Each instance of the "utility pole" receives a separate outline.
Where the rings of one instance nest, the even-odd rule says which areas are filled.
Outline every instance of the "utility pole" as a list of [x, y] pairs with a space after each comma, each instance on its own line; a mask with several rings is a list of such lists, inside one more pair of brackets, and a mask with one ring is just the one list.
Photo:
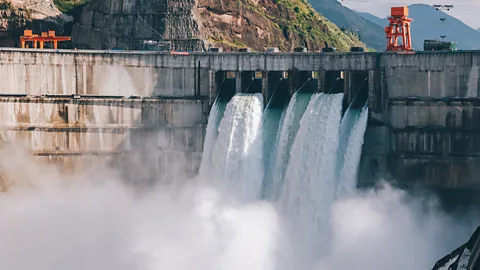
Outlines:
[[[445, 33], [445, 29], [444, 22], [446, 19], [447, 18], [440, 18], [440, 20], [442, 23], [442, 29], [443, 33], [444, 33]], [[442, 40], [443, 42], [446, 36], [447, 35], [443, 34], [443, 35], [441, 35]]]
[[[433, 5], [433, 8], [437, 9], [435, 10], [449, 11], [449, 10], [454, 8], [454, 6], [452, 5]], [[446, 37], [445, 32], [445, 28], [444, 23], [446, 19], [447, 18], [441, 17], [440, 20], [442, 24], [442, 28], [443, 34], [439, 37], [441, 37], [443, 42]]]

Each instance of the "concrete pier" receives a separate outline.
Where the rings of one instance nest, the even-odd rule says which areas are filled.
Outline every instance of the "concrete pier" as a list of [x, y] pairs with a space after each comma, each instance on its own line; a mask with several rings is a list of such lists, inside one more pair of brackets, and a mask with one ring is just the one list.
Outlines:
[[[155, 175], [174, 170], [175, 175], [195, 173], [199, 165], [209, 108], [220, 92], [223, 100], [229, 100], [235, 93], [254, 92], [262, 93], [268, 103], [274, 94], [287, 101], [290, 96], [307, 82], [310, 92], [345, 93], [345, 105], [362, 106], [367, 101], [370, 113], [359, 177], [361, 185], [386, 175], [406, 185], [418, 184], [447, 189], [470, 189], [480, 187], [480, 181], [476, 180], [480, 153], [480, 142], [477, 138], [480, 106], [478, 87], [480, 51], [395, 53], [193, 53], [187, 55], [153, 52], [84, 51], [14, 49], [0, 49], [0, 107], [2, 122], [0, 134], [4, 140], [23, 141], [34, 154], [42, 158], [77, 165], [80, 159], [91, 161], [90, 156], [137, 156], [159, 164]], [[152, 141], [144, 145], [134, 139], [149, 133]], [[287, 102], [281, 101], [273, 105], [283, 107]], [[186, 168], [174, 168], [176, 164], [185, 164]]]

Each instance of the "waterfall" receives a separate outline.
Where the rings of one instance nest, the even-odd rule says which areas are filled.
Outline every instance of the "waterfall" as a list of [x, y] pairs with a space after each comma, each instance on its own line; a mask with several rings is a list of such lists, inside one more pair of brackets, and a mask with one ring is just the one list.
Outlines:
[[287, 168], [283, 188], [279, 199], [279, 203], [289, 223], [289, 230], [293, 233], [292, 238], [297, 242], [295, 246], [302, 247], [297, 250], [300, 261], [308, 261], [321, 250], [327, 234], [327, 219], [330, 207], [334, 199], [336, 180], [336, 165], [339, 140], [339, 128], [341, 119], [343, 94], [328, 95], [322, 93], [314, 94], [300, 122], [300, 127], [293, 143]]
[[265, 175], [264, 182], [270, 177], [270, 165], [274, 156], [273, 151], [275, 147], [277, 132], [284, 118], [285, 118], [286, 110], [279, 108], [266, 108], [264, 112], [264, 120], [263, 124], [264, 130], [263, 136], [264, 134], [264, 171]]
[[[227, 105], [225, 112], [218, 129], [218, 135], [215, 144], [211, 153], [211, 165], [202, 164], [202, 167], [211, 167], [209, 168], [201, 168], [202, 171], [208, 170], [209, 174], [208, 177], [211, 182], [223, 191], [242, 201], [251, 201], [258, 200], [260, 197], [264, 173], [263, 162], [263, 96], [260, 94], [236, 94]], [[209, 125], [216, 123], [213, 120]], [[215, 128], [209, 127], [210, 131]]]
[[271, 153], [272, 156], [268, 168], [268, 173], [265, 180], [264, 195], [266, 199], [277, 201], [279, 194], [279, 190], [282, 185], [285, 173], [290, 156], [291, 147], [300, 125], [300, 120], [306, 109], [312, 94], [295, 92], [289, 104], [287, 109], [282, 117], [277, 133], [273, 150]]
[[362, 148], [364, 140], [364, 134], [366, 129], [368, 116], [368, 108], [366, 107], [361, 110], [351, 109], [347, 110], [342, 120], [340, 130], [340, 142], [337, 163], [338, 181], [336, 191], [336, 197], [339, 197], [352, 194], [356, 188], [358, 166], [360, 162]]
[[212, 167], [212, 161], [211, 156], [218, 132], [219, 110], [218, 98], [213, 104], [211, 108], [209, 116], [208, 121], [204, 143], [200, 168], [199, 175], [205, 176], [209, 174], [208, 170]]
[[276, 203], [287, 228], [290, 246], [294, 247], [295, 267], [307, 269], [312, 267], [311, 263], [323, 255], [329, 242], [329, 211], [336, 198], [353, 193], [356, 186], [357, 170], [360, 159], [368, 115], [368, 109], [348, 109], [342, 119], [342, 108], [343, 94], [310, 94], [296, 92], [292, 98], [286, 110], [279, 109], [263, 111], [263, 98], [261, 94], [238, 94], [233, 97], [224, 110], [215, 102], [209, 117], [200, 172], [204, 179], [222, 192], [243, 202], [252, 202], [264, 198]]

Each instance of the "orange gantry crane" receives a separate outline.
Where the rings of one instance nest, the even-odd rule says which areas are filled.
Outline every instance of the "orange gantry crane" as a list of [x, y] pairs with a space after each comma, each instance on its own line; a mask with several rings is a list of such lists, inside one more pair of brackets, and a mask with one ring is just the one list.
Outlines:
[[44, 48], [44, 43], [47, 42], [52, 42], [53, 44], [54, 49], [58, 49], [58, 42], [66, 41], [70, 41], [72, 37], [62, 36], [56, 36], [55, 31], [42, 32], [40, 37], [39, 35], [33, 34], [32, 30], [24, 30], [24, 35], [20, 37], [21, 45], [22, 48], [25, 48], [27, 46], [26, 42], [33, 42], [33, 48], [37, 48], [37, 44], [38, 42], [40, 46], [40, 50]]
[[411, 40], [410, 25], [413, 20], [408, 17], [408, 7], [391, 7], [391, 15], [388, 19], [390, 23], [389, 26], [385, 27], [385, 31], [387, 40], [387, 51], [413, 51]]

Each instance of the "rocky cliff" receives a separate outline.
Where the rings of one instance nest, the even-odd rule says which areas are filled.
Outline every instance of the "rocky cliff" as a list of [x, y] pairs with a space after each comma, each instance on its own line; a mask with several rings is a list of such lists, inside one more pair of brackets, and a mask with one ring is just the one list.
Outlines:
[[351, 45], [363, 46], [355, 34], [345, 31], [341, 31], [338, 27], [316, 12], [312, 8], [305, 0], [149, 0], [92, 0], [84, 9], [79, 23], [74, 26], [72, 39], [75, 47], [79, 48], [108, 49], [116, 47], [127, 49], [145, 49], [144, 41], [170, 41], [174, 49], [198, 50], [214, 46], [222, 47], [228, 49], [243, 47], [250, 47], [257, 51], [264, 51], [266, 47], [278, 47], [284, 51], [290, 51], [297, 46], [303, 46], [312, 51], [318, 50], [324, 46], [324, 41], [340, 50], [347, 50]]
[[53, 1], [45, 0], [0, 0], [0, 47], [19, 47], [19, 37], [23, 34], [23, 30], [27, 28], [32, 29], [35, 33], [39, 34], [43, 31], [54, 30], [60, 35], [70, 35], [73, 22], [73, 17], [64, 14], [58, 10]]
[[80, 19], [80, 23], [74, 26], [72, 39], [76, 48], [108, 49], [116, 47], [128, 49], [141, 49], [144, 40], [150, 40], [157, 41], [165, 39], [176, 41], [179, 40], [191, 40], [199, 37], [198, 27], [192, 15], [192, 11], [195, 7], [195, 0], [189, 0], [178, 1], [164, 0], [149, 1], [141, 0], [132, 0], [128, 1], [112, 0], [92, 0], [84, 9]]

